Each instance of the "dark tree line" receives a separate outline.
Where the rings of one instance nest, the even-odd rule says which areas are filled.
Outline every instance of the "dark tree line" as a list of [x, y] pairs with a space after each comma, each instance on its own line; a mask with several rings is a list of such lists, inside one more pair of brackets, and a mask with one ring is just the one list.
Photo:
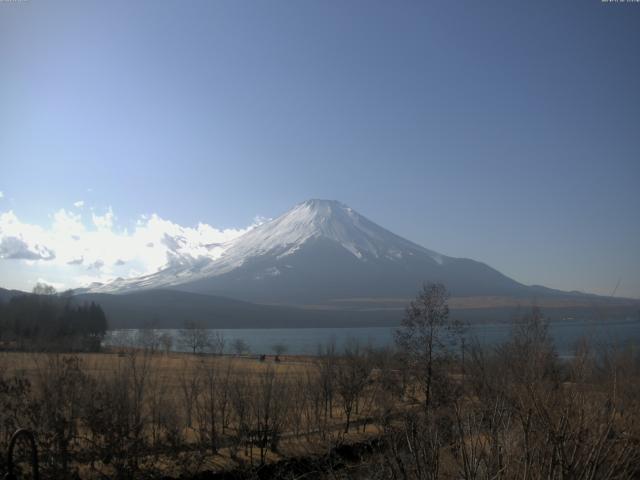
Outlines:
[[107, 329], [107, 319], [101, 307], [93, 302], [86, 304], [76, 305], [70, 296], [59, 296], [51, 293], [43, 294], [37, 293], [17, 296], [4, 303], [0, 302], [0, 339], [5, 348], [30, 349], [36, 348], [41, 349], [59, 348], [77, 350], [98, 350], [102, 339]]

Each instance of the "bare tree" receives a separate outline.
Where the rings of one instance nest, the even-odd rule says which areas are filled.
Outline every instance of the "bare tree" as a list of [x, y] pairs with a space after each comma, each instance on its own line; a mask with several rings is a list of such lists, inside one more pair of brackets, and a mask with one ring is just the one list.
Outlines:
[[326, 391], [324, 387], [320, 370], [313, 370], [309, 369], [306, 372], [303, 382], [304, 393], [308, 399], [303, 410], [303, 419], [307, 437], [316, 430], [320, 433], [321, 438], [325, 439], [328, 421], [326, 409]]
[[202, 353], [211, 347], [211, 340], [209, 332], [200, 322], [187, 321], [184, 325], [184, 328], [179, 331], [179, 343], [181, 347], [195, 354]]
[[352, 415], [354, 409], [357, 411], [359, 399], [367, 383], [370, 371], [369, 366], [357, 342], [353, 341], [346, 346], [344, 354], [340, 362], [337, 363], [335, 371], [336, 375], [336, 379], [337, 391], [340, 396], [343, 410], [345, 417], [345, 425], [344, 432], [348, 434]]
[[151, 328], [144, 328], [139, 330], [138, 331], [136, 337], [136, 344], [140, 347], [149, 351], [150, 353], [155, 354], [160, 347], [160, 337], [158, 333], [155, 329]]
[[168, 355], [171, 350], [173, 346], [173, 336], [169, 333], [165, 331], [159, 335], [159, 342], [162, 347], [164, 351], [165, 355]]
[[217, 453], [222, 436], [228, 423], [228, 412], [230, 377], [232, 373], [232, 365], [230, 361], [222, 363], [215, 359], [199, 364], [198, 371], [199, 384], [196, 392], [195, 409], [197, 420], [197, 432], [200, 443], [213, 453]]
[[115, 368], [107, 370], [91, 382], [87, 389], [87, 395], [91, 400], [84, 404], [83, 429], [86, 433], [86, 440], [93, 446], [95, 459], [102, 459], [102, 468], [92, 462], [91, 468], [96, 469], [102, 478], [106, 476], [103, 468], [116, 478], [137, 478], [142, 467], [140, 462], [147, 458], [144, 454], [148, 446], [149, 437], [146, 433], [150, 418], [147, 413], [148, 388], [151, 374], [151, 357], [148, 353], [131, 350], [123, 358], [119, 358]]
[[249, 352], [249, 346], [245, 340], [240, 338], [236, 338], [232, 343], [232, 347], [234, 352], [239, 356], [248, 352]]
[[284, 354], [288, 351], [288, 347], [285, 344], [281, 343], [275, 343], [271, 348], [275, 355], [279, 357], [280, 356]]
[[80, 358], [76, 356], [68, 356], [56, 354], [45, 356], [44, 363], [36, 359], [37, 365], [36, 399], [38, 407], [35, 411], [35, 422], [43, 430], [39, 438], [40, 447], [48, 451], [49, 456], [53, 460], [49, 466], [50, 474], [54, 477], [63, 477], [70, 474], [70, 465], [75, 444], [79, 439], [78, 421], [81, 415], [82, 407], [86, 402], [85, 389], [87, 378], [83, 371]]
[[255, 423], [253, 431], [254, 441], [259, 449], [261, 465], [265, 463], [267, 450], [277, 451], [286, 412], [286, 405], [285, 384], [270, 365], [260, 373], [254, 394], [251, 398], [251, 402]]
[[119, 353], [123, 353], [131, 349], [134, 344], [134, 337], [132, 331], [128, 330], [115, 330], [107, 333], [106, 341], [107, 345], [111, 346]]
[[250, 400], [253, 396], [252, 386], [246, 375], [235, 375], [232, 379], [229, 390], [230, 394], [230, 404], [233, 410], [233, 418], [235, 426], [235, 431], [231, 438], [230, 451], [232, 458], [235, 458], [239, 449], [244, 446], [246, 455], [250, 456], [252, 453], [251, 442], [254, 419], [252, 418], [253, 409], [251, 409]]
[[425, 412], [429, 411], [433, 401], [434, 378], [443, 372], [436, 371], [443, 360], [452, 355], [452, 348], [459, 339], [462, 329], [459, 323], [450, 319], [449, 314], [448, 299], [449, 295], [445, 287], [441, 284], [425, 284], [416, 299], [412, 301], [407, 309], [400, 328], [395, 331], [395, 341], [404, 356], [407, 367], [421, 387]]
[[[325, 427], [329, 420], [333, 415], [333, 401], [335, 386], [335, 374], [337, 358], [335, 342], [331, 341], [328, 345], [318, 347], [318, 354], [316, 359], [316, 363], [318, 370], [318, 379], [322, 394], [324, 419], [323, 423]], [[320, 431], [324, 432], [324, 428]]]
[[184, 360], [183, 365], [179, 379], [179, 384], [182, 397], [182, 404], [185, 417], [185, 425], [188, 429], [193, 427], [194, 411], [198, 397], [199, 397], [202, 387], [202, 380], [201, 375], [203, 372], [201, 368], [194, 368], [190, 361]]
[[209, 338], [208, 342], [209, 346], [209, 350], [215, 355], [222, 355], [224, 352], [226, 344], [226, 341], [223, 334], [217, 330], [213, 332], [209, 332]]

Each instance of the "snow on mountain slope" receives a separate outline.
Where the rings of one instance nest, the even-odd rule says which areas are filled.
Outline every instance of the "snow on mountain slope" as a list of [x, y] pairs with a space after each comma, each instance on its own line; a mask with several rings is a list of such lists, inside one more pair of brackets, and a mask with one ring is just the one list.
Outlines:
[[523, 286], [485, 265], [475, 261], [444, 256], [400, 237], [374, 223], [340, 202], [327, 200], [309, 200], [297, 205], [281, 216], [257, 227], [228, 243], [216, 247], [216, 257], [174, 258], [166, 269], [144, 277], [118, 280], [109, 284], [91, 288], [90, 291], [120, 293], [145, 289], [174, 288], [193, 292], [223, 294], [252, 301], [279, 302], [303, 302], [320, 301], [337, 297], [411, 294], [424, 281], [443, 281], [457, 294], [482, 294], [513, 293]]
[[[442, 264], [446, 257], [404, 239], [370, 221], [349, 207], [337, 201], [313, 199], [300, 203], [281, 216], [257, 227], [227, 244], [216, 245], [216, 256], [208, 257], [172, 259], [168, 267], [156, 273], [142, 277], [130, 279], [119, 279], [108, 284], [90, 287], [91, 292], [118, 292], [174, 286], [211, 276], [221, 275], [241, 266], [252, 257], [270, 255], [280, 259], [294, 253], [310, 240], [321, 238], [335, 242], [358, 259], [365, 261], [378, 258], [399, 259], [420, 253], [428, 255], [435, 263]], [[279, 270], [274, 269], [264, 275], [278, 275]]]
[[417, 251], [425, 253], [438, 263], [442, 263], [444, 256], [428, 250], [404, 239], [375, 224], [340, 202], [325, 200], [309, 200], [297, 205], [283, 215], [249, 232], [231, 243], [216, 265], [209, 267], [212, 271], [221, 271], [238, 266], [251, 256], [273, 254], [280, 258], [294, 253], [310, 239], [323, 238], [337, 243], [357, 258], [363, 260], [382, 257], [393, 258], [401, 258], [405, 255], [412, 255]]

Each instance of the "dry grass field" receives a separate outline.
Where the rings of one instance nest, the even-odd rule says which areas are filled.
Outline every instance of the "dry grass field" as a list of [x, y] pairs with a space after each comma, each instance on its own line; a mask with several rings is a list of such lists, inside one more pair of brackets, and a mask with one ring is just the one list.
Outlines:
[[[297, 378], [306, 374], [313, 365], [313, 358], [302, 356], [281, 356], [281, 362], [275, 362], [273, 357], [269, 356], [262, 362], [255, 356], [234, 356], [194, 355], [187, 353], [172, 353], [166, 354], [157, 352], [149, 357], [149, 369], [155, 374], [161, 374], [169, 381], [168, 388], [172, 389], [177, 388], [179, 379], [187, 373], [192, 373], [198, 368], [224, 368], [231, 367], [235, 374], [242, 375], [252, 378], [268, 369], [274, 370], [278, 375], [288, 378]], [[34, 352], [22, 352], [0, 351], [0, 366], [6, 375], [23, 375], [30, 379], [35, 380], [44, 365], [51, 363], [54, 359], [72, 355], [67, 354]], [[80, 360], [86, 373], [98, 376], [102, 374], [120, 370], [130, 361], [131, 353], [113, 352], [106, 351], [99, 353], [78, 353], [73, 355]], [[144, 358], [144, 352], [140, 351], [138, 358]]]
[[[249, 356], [221, 356], [174, 353], [150, 353], [143, 350], [130, 350], [123, 352], [65, 354], [33, 352], [0, 352], [0, 370], [2, 377], [26, 379], [31, 387], [28, 394], [35, 402], [62, 402], [51, 409], [61, 409], [52, 416], [71, 414], [81, 416], [84, 402], [97, 402], [96, 393], [100, 384], [112, 394], [121, 389], [125, 404], [111, 404], [110, 420], [124, 422], [127, 431], [120, 430], [114, 433], [129, 437], [134, 432], [143, 448], [137, 456], [135, 467], [122, 458], [122, 466], [100, 459], [84, 462], [78, 459], [86, 455], [69, 455], [74, 470], [84, 478], [98, 478], [104, 475], [118, 476], [118, 470], [145, 469], [164, 475], [177, 476], [204, 470], [219, 471], [295, 457], [321, 455], [336, 445], [360, 442], [379, 435], [382, 430], [371, 420], [373, 413], [373, 397], [378, 389], [362, 386], [350, 417], [350, 429], [345, 432], [345, 410], [337, 391], [321, 390], [321, 366], [317, 358], [297, 356], [282, 356], [278, 362], [272, 356], [262, 360]], [[86, 449], [101, 436], [98, 430], [80, 422], [69, 432], [70, 444], [79, 452]], [[29, 418], [25, 404], [25, 415], [16, 414], [35, 431], [43, 427]], [[120, 417], [124, 409], [125, 417], [140, 416], [138, 432], [135, 419]], [[53, 384], [64, 384], [72, 378], [75, 383], [62, 386], [63, 393]], [[171, 455], [167, 455], [164, 446], [173, 442]], [[55, 449], [55, 440], [47, 444]], [[71, 394], [73, 399], [59, 397]]]
[[[585, 342], [571, 359], [558, 359], [545, 323], [536, 315], [517, 327], [506, 344], [489, 349], [467, 344], [462, 358], [431, 346], [425, 352], [408, 341], [395, 352], [363, 348], [354, 343], [338, 354], [330, 348], [314, 357], [282, 356], [279, 361], [243, 356], [168, 354], [141, 348], [89, 353], [0, 352], [0, 449], [5, 450], [11, 433], [20, 426], [36, 431], [43, 478], [82, 479], [192, 478], [204, 472], [242, 471], [242, 479], [258, 478], [258, 474], [283, 465], [304, 465], [303, 471], [277, 471], [267, 478], [345, 478], [423, 480], [454, 479], [477, 480], [490, 478], [539, 480], [560, 478], [632, 480], [640, 473], [640, 359], [636, 350], [594, 349]], [[366, 445], [366, 454], [336, 458], [334, 451], [352, 452]]]

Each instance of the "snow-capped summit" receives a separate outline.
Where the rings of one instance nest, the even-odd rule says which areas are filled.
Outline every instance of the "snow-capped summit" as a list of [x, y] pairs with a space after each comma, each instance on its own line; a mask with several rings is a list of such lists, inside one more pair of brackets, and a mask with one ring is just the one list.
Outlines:
[[413, 254], [417, 250], [426, 253], [441, 264], [443, 256], [412, 243], [375, 224], [346, 205], [334, 200], [311, 199], [297, 205], [281, 216], [245, 234], [230, 246], [225, 255], [229, 259], [242, 260], [248, 256], [264, 254], [270, 252], [276, 254], [279, 258], [293, 253], [311, 239], [324, 239], [335, 242], [356, 257], [360, 259], [386, 257], [391, 259]]
[[525, 287], [484, 264], [470, 260], [444, 256], [407, 240], [381, 227], [338, 201], [313, 199], [298, 204], [282, 215], [258, 226], [228, 243], [218, 247], [216, 257], [203, 257], [193, 261], [173, 262], [165, 269], [146, 277], [117, 281], [91, 290], [117, 293], [142, 289], [171, 288], [194, 292], [226, 295], [246, 300], [281, 303], [302, 303], [332, 301], [340, 298], [411, 296], [424, 281], [443, 281], [455, 295], [494, 295], [515, 293]]

